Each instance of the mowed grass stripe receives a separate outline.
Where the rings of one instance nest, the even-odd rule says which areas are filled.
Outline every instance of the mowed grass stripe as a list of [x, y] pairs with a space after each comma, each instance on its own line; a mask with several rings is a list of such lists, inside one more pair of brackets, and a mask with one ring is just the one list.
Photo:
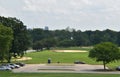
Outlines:
[[88, 73], [83, 74], [79, 73], [81, 74], [77, 73], [14, 73], [7, 71], [0, 71], [0, 77], [119, 77], [120, 75], [118, 74], [86, 74]]

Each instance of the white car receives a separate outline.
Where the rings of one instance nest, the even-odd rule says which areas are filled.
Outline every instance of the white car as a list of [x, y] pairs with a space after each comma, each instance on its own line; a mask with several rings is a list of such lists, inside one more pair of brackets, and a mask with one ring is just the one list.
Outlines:
[[16, 68], [20, 68], [20, 66], [16, 64], [12, 63], [9, 64], [13, 66]]
[[12, 69], [16, 68], [15, 67], [9, 64], [2, 64], [2, 66], [4, 66], [8, 67]]
[[11, 70], [11, 68], [4, 66], [0, 66], [0, 70]]

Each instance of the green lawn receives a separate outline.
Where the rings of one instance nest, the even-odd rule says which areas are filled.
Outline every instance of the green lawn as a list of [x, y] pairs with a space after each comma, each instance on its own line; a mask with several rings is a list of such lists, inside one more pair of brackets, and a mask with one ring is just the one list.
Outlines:
[[80, 53], [82, 52], [76, 52], [78, 53], [74, 52], [76, 53], [70, 52], [72, 53], [62, 52], [56, 52], [48, 51], [44, 51], [42, 52], [35, 52], [26, 54], [25, 56], [32, 57], [32, 60], [29, 60], [25, 62], [31, 64], [48, 63], [47, 62], [48, 58], [51, 58], [52, 62], [53, 63], [57, 63], [59, 61], [61, 63], [69, 63], [73, 64], [75, 60], [79, 60], [84, 62], [88, 64], [101, 64], [94, 61], [94, 60], [89, 58], [88, 56], [88, 52], [84, 52]]
[[[88, 64], [102, 64], [102, 62], [94, 62], [96, 61], [88, 57], [89, 52], [76, 52], [78, 53], [74, 52], [76, 53], [70, 52], [72, 53], [68, 52], [57, 52], [47, 51], [48, 50], [40, 52], [27, 53], [25, 56], [30, 57], [32, 57], [32, 60], [28, 60], [24, 62], [30, 64], [38, 64], [47, 63], [48, 58], [51, 58], [52, 62], [53, 63], [57, 63], [59, 61], [61, 63], [66, 63], [73, 64], [75, 60], [78, 60], [84, 62]], [[120, 61], [115, 63], [114, 62], [106, 65], [109, 66], [107, 67], [114, 69], [118, 66], [120, 65]]]
[[4, 71], [5, 72], [0, 71], [0, 77], [119, 77], [120, 75], [118, 74], [81, 74], [75, 73], [77, 74], [73, 73], [15, 73]]

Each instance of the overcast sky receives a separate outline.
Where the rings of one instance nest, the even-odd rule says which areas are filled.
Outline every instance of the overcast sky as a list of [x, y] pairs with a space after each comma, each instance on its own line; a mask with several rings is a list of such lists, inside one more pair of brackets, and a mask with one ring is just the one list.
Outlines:
[[48, 28], [51, 29], [64, 29], [69, 26], [71, 28], [78, 29], [83, 31], [88, 30], [102, 30], [109, 29], [113, 30], [120, 31], [120, 0], [0, 0], [0, 14], [1, 16], [10, 17], [15, 17], [19, 19], [29, 28], [43, 28], [46, 26], [50, 27]]

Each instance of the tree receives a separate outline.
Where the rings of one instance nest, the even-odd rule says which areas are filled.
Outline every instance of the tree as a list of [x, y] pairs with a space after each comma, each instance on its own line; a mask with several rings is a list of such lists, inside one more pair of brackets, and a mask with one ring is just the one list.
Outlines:
[[114, 31], [107, 29], [108, 30], [104, 30], [102, 33], [103, 37], [102, 35], [102, 41], [105, 42], [109, 42], [116, 43], [117, 45], [118, 41], [117, 43], [118, 38], [117, 33], [118, 32]]
[[76, 44], [74, 40], [72, 40], [68, 39], [70, 40], [66, 39], [59, 42], [59, 44], [60, 47], [68, 47], [75, 46], [75, 44]]
[[36, 29], [29, 29], [29, 34], [30, 32], [33, 42], [33, 43], [41, 40], [44, 38], [44, 30], [39, 28], [34, 28]]
[[89, 56], [89, 57], [94, 58], [95, 58], [97, 62], [102, 61], [104, 66], [104, 70], [106, 70], [105, 66], [106, 68], [106, 64], [107, 64], [111, 62], [116, 61], [120, 59], [119, 54], [120, 56], [119, 48], [114, 44], [110, 42], [105, 42], [95, 45], [93, 49], [91, 51], [90, 49]]
[[36, 51], [43, 50], [43, 42], [42, 41], [38, 41], [33, 44], [33, 49], [38, 50]]
[[102, 35], [103, 35], [101, 31], [97, 30], [95, 31], [93, 31], [90, 37], [90, 38], [92, 45], [98, 44], [98, 43], [102, 42]]
[[22, 57], [24, 55], [24, 51], [26, 51], [30, 44], [30, 42], [27, 30], [26, 26], [23, 24], [23, 22], [16, 18], [7, 17], [9, 18], [4, 17], [0, 17], [0, 23], [1, 23], [5, 26], [12, 28], [13, 32], [13, 36], [14, 40], [12, 42], [12, 46], [10, 52], [13, 53], [15, 54], [13, 55], [17, 54], [17, 55]]
[[49, 50], [51, 47], [55, 47], [57, 42], [56, 43], [56, 39], [52, 38], [47, 38], [42, 40], [41, 40], [43, 44], [43, 47]]
[[9, 63], [10, 62], [11, 56], [9, 51], [11, 47], [13, 38], [13, 32], [11, 28], [3, 26], [4, 25], [0, 24], [0, 58], [1, 62], [4, 62], [2, 61], [6, 59]]
[[89, 41], [88, 36], [85, 32], [81, 32], [79, 29], [78, 31], [76, 31], [73, 37], [76, 42], [76, 46], [84, 46], [89, 45]]

